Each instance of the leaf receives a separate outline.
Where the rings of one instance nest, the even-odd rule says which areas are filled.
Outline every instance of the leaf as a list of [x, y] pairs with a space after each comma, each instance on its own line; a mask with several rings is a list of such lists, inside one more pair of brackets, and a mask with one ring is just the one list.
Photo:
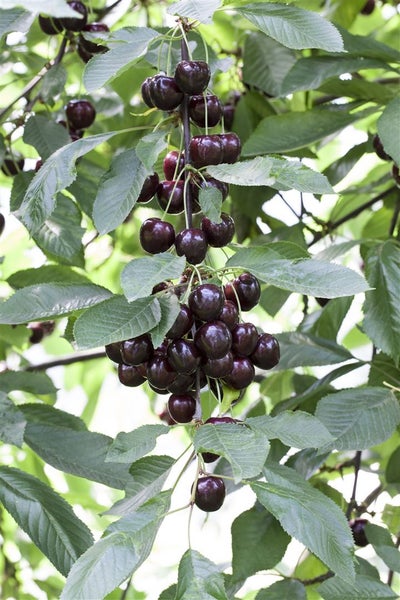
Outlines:
[[54, 491], [38, 479], [17, 469], [2, 466], [0, 470], [0, 499], [6, 509], [13, 517], [18, 524], [30, 537], [35, 544], [49, 559], [63, 575], [67, 575], [75, 561], [93, 542], [92, 534], [86, 526], [74, 513], [71, 507]]
[[153, 345], [156, 348], [161, 345], [167, 333], [174, 323], [180, 311], [180, 303], [176, 294], [167, 293], [166, 295], [161, 296], [158, 300], [161, 312], [161, 316], [157, 325], [149, 331]]
[[400, 446], [390, 455], [386, 468], [385, 473], [385, 478], [388, 483], [393, 484], [400, 484], [400, 472], [399, 468], [400, 460]]
[[130, 303], [122, 296], [115, 296], [86, 311], [76, 321], [74, 327], [74, 336], [79, 349], [85, 349], [99, 347], [114, 342], [126, 340], [146, 333], [156, 326], [161, 317], [160, 302], [155, 298], [151, 297], [138, 299]]
[[340, 52], [344, 50], [342, 37], [337, 29], [329, 22], [316, 13], [292, 6], [268, 3], [250, 4], [236, 9], [239, 14], [246, 18], [267, 35], [289, 48], [298, 49], [317, 48], [333, 52]]
[[161, 281], [173, 279], [180, 277], [185, 267], [185, 257], [179, 257], [167, 252], [154, 255], [141, 257], [130, 261], [124, 268], [121, 275], [121, 285], [124, 293], [128, 301], [132, 301], [142, 297], [150, 296], [152, 292], [153, 287]]
[[43, 161], [47, 160], [48, 157], [60, 148], [70, 143], [71, 140], [67, 129], [61, 125], [41, 115], [32, 115], [28, 120], [24, 128], [23, 139], [25, 143], [34, 147]]
[[109, 49], [106, 53], [95, 55], [86, 65], [83, 77], [83, 82], [86, 90], [90, 93], [102, 87], [131, 66], [141, 57], [146, 53], [149, 43], [159, 36], [157, 32], [151, 29], [144, 27], [127, 27], [115, 31], [111, 33], [107, 40], [107, 46]]
[[2, 8], [7, 9], [17, 7], [22, 7], [30, 12], [41, 13], [58, 17], [71, 17], [80, 18], [74, 10], [67, 4], [66, 0], [35, 0], [33, 11], [32, 0], [2, 0]]
[[88, 284], [92, 282], [84, 275], [75, 271], [72, 269], [65, 266], [51, 265], [43, 265], [40, 269], [34, 268], [21, 270], [14, 273], [7, 278], [7, 282], [12, 288], [17, 289], [23, 288], [32, 285], [46, 283], [61, 283]]
[[34, 372], [14, 371], [8, 370], [0, 373], [0, 390], [7, 393], [15, 390], [19, 390], [36, 395], [43, 395], [54, 394], [58, 391], [53, 382], [47, 374], [39, 372]]
[[223, 423], [218, 425], [206, 424], [196, 430], [193, 441], [196, 452], [212, 452], [224, 457], [232, 466], [234, 479], [236, 483], [244, 479], [255, 477], [260, 474], [268, 454], [269, 448], [269, 443], [263, 434], [258, 431], [253, 431], [244, 425], [236, 424], [227, 424]]
[[28, 30], [33, 20], [32, 14], [28, 12], [21, 8], [10, 8], [5, 11], [2, 7], [1, 12], [0, 38], [7, 33], [16, 31], [24, 33]]
[[367, 292], [363, 309], [364, 313], [363, 328], [375, 345], [398, 362], [400, 355], [400, 287], [398, 283], [400, 279], [400, 247], [391, 239], [378, 246], [374, 246], [367, 254], [365, 264], [367, 280], [373, 290]]
[[377, 580], [365, 575], [356, 575], [354, 582], [343, 581], [338, 575], [322, 583], [318, 588], [318, 592], [324, 600], [355, 600], [387, 600], [397, 598], [397, 594], [387, 585]]
[[175, 600], [228, 600], [225, 590], [224, 578], [218, 567], [198, 552], [194, 550], [187, 550], [181, 559], [178, 571], [178, 582], [176, 592]]
[[83, 420], [76, 416], [48, 405], [39, 403], [26, 403], [28, 404], [19, 405], [19, 407], [30, 424], [53, 425], [77, 431], [88, 431], [88, 430]]
[[388, 530], [372, 523], [368, 523], [365, 528], [365, 532], [368, 540], [373, 546], [376, 553], [392, 571], [400, 572], [400, 554], [399, 550], [393, 542], [392, 538]]
[[112, 131], [77, 140], [60, 148], [50, 156], [36, 174], [29, 185], [22, 203], [15, 214], [24, 224], [32, 235], [37, 232], [46, 220], [54, 212], [57, 194], [70, 185], [76, 178], [75, 164], [78, 158], [89, 152], [102, 143], [108, 140], [119, 132]]
[[306, 600], [306, 589], [302, 583], [293, 579], [283, 579], [285, 580], [278, 581], [267, 588], [259, 591], [255, 599], [256, 600]]
[[[368, 146], [367, 141], [352, 147], [351, 149], [338, 159], [336, 158], [329, 166], [324, 169], [323, 173], [332, 185], [336, 185], [345, 178], [352, 169], [367, 151]], [[359, 240], [353, 240], [350, 242], [343, 242], [342, 244], [332, 245], [325, 249], [328, 253], [332, 247], [339, 246], [346, 244], [350, 244], [355, 245]]]
[[88, 600], [88, 598], [102, 598], [117, 587], [143, 563], [151, 552], [155, 537], [163, 519], [169, 509], [170, 492], [165, 492], [151, 500], [138, 509], [135, 513], [127, 515], [107, 528], [105, 535], [92, 546], [76, 561], [69, 574], [63, 591], [61, 595], [61, 600]]
[[143, 425], [130, 432], [120, 432], [113, 441], [108, 450], [106, 458], [106, 462], [123, 463], [132, 463], [147, 454], [154, 449], [158, 436], [169, 433], [169, 427], [162, 425]]
[[136, 155], [147, 170], [152, 171], [159, 155], [168, 147], [166, 139], [166, 133], [162, 130], [158, 130], [143, 136], [138, 142], [136, 149]]
[[6, 394], [0, 391], [0, 439], [3, 443], [17, 445], [15, 446], [22, 447], [26, 422], [25, 418], [23, 414], [6, 395]]
[[[53, 65], [45, 74], [41, 82], [40, 95], [43, 101], [51, 105], [54, 105], [54, 99], [65, 86], [67, 79], [67, 71], [62, 63], [58, 63]], [[66, 128], [58, 124], [58, 128], [62, 127], [65, 136], [67, 136], [65, 144], [69, 143], [71, 140]]]
[[282, 333], [276, 336], [280, 345], [281, 357], [278, 367], [280, 370], [291, 369], [301, 366], [320, 366], [340, 363], [353, 358], [349, 351], [335, 342], [324, 338], [306, 334], [299, 332]]
[[205, 217], [209, 218], [212, 222], [217, 223], [221, 223], [221, 209], [223, 201], [223, 197], [221, 191], [214, 187], [205, 185], [207, 186], [200, 188], [199, 193], [199, 203], [202, 211]]
[[93, 218], [95, 226], [101, 235], [105, 234], [113, 230], [123, 222], [129, 214], [134, 206], [139, 195], [146, 177], [149, 173], [137, 156], [134, 148], [123, 152], [114, 158], [108, 171], [105, 173], [100, 182], [93, 208]]
[[261, 504], [277, 518], [285, 530], [303, 544], [333, 571], [339, 572], [344, 581], [354, 581], [353, 549], [353, 539], [345, 516], [335, 503], [319, 491], [314, 488], [292, 469], [279, 465], [270, 464], [263, 470], [268, 483], [254, 482], [251, 486]]
[[259, 571], [273, 568], [283, 557], [291, 539], [282, 528], [277, 520], [261, 506], [257, 505], [242, 513], [233, 521], [231, 530], [232, 536], [232, 563], [233, 581], [240, 581], [246, 579]]
[[290, 291], [318, 297], [331, 298], [352, 295], [369, 289], [365, 280], [357, 273], [346, 267], [314, 259], [307, 259], [294, 261], [280, 258], [278, 253], [272, 250], [267, 245], [250, 248], [241, 248], [227, 261], [226, 265], [232, 267], [241, 267], [250, 271], [262, 281]]
[[320, 419], [334, 437], [335, 441], [320, 449], [323, 452], [334, 448], [338, 450], [362, 450], [381, 443], [390, 437], [400, 421], [400, 407], [394, 394], [391, 390], [378, 387], [366, 387], [345, 390], [330, 394], [322, 398], [317, 405], [315, 416]]
[[344, 298], [331, 299], [320, 311], [320, 315], [316, 318], [315, 312], [313, 316], [310, 315], [310, 325], [309, 327], [306, 319], [301, 328], [307, 333], [320, 338], [325, 338], [325, 340], [336, 340], [344, 319], [348, 313], [353, 300], [351, 297], [342, 297]]
[[168, 14], [183, 16], [198, 21], [201, 23], [210, 24], [212, 21], [213, 14], [220, 6], [222, 0], [202, 0], [201, 4], [196, 0], [181, 0], [173, 3], [174, 4], [167, 9]]
[[169, 456], [146, 456], [133, 463], [130, 468], [130, 473], [133, 479], [128, 482], [125, 491], [126, 495], [123, 499], [116, 502], [105, 514], [124, 516], [135, 511], [144, 503], [160, 493], [170, 472], [172, 467], [175, 463], [175, 459]]
[[300, 449], [309, 448], [317, 448], [326, 444], [332, 440], [332, 436], [328, 430], [319, 419], [308, 413], [299, 410], [294, 412], [289, 411], [285, 411], [274, 417], [267, 415], [249, 418], [246, 420], [246, 424], [253, 430], [263, 434], [269, 439], [279, 438], [286, 445]]

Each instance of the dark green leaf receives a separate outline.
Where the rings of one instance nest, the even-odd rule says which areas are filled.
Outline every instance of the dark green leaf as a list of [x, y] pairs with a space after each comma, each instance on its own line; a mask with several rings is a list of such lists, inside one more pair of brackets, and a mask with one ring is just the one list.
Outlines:
[[[55, 64], [47, 71], [42, 80], [40, 91], [40, 96], [44, 102], [53, 105], [55, 101], [55, 97], [59, 95], [60, 91], [64, 88], [67, 80], [67, 73], [66, 69], [62, 63]], [[64, 131], [67, 136], [65, 144], [70, 142], [71, 140], [66, 128], [63, 127]], [[63, 126], [57, 125], [59, 127]]]
[[261, 433], [269, 439], [279, 438], [285, 444], [299, 449], [308, 448], [317, 448], [332, 441], [332, 436], [325, 426], [317, 418], [310, 414], [302, 411], [285, 411], [274, 417], [267, 415], [246, 419], [246, 424], [253, 430]]
[[27, 420], [31, 425], [32, 423], [51, 426], [53, 425], [77, 431], [87, 431], [87, 427], [82, 419], [74, 415], [48, 405], [39, 403], [28, 403], [19, 406], [19, 408], [23, 413]]
[[331, 578], [324, 582], [318, 587], [318, 591], [324, 600], [358, 600], [385, 600], [394, 599], [398, 597], [396, 593], [388, 586], [381, 582], [364, 575], [356, 575], [355, 582], [349, 582], [345, 581], [338, 576]]
[[398, 447], [390, 456], [387, 464], [385, 474], [385, 478], [388, 483], [395, 484], [400, 484], [400, 467], [399, 469], [400, 461], [400, 447]]
[[47, 374], [38, 372], [28, 372], [7, 370], [0, 373], [0, 390], [7, 392], [19, 390], [37, 395], [43, 395], [54, 394], [58, 391], [53, 382]]
[[337, 159], [324, 169], [323, 173], [332, 185], [336, 185], [343, 180], [355, 165], [365, 153], [367, 150], [367, 144], [365, 141], [364, 143], [358, 144], [354, 146], [346, 153], [341, 157]]
[[343, 38], [345, 49], [349, 54], [356, 56], [361, 56], [367, 58], [375, 58], [390, 62], [400, 62], [400, 52], [395, 48], [376, 40], [372, 35], [354, 35], [345, 29], [340, 27], [339, 30]]
[[344, 347], [337, 344], [333, 341], [322, 337], [318, 337], [297, 332], [279, 334], [276, 336], [280, 344], [281, 358], [277, 368], [282, 369], [291, 369], [300, 366], [320, 366], [326, 364], [336, 364], [354, 358]]
[[188, 550], [182, 557], [179, 565], [178, 576], [178, 581], [175, 600], [228, 600], [225, 590], [223, 574], [220, 571], [218, 567], [198, 552], [194, 550]]
[[69, 143], [71, 140], [67, 129], [61, 125], [41, 115], [32, 116], [28, 120], [24, 128], [23, 139], [25, 143], [33, 146], [37, 151], [42, 160], [44, 161], [57, 150]]
[[153, 345], [156, 348], [161, 345], [167, 333], [175, 322], [180, 310], [180, 303], [177, 294], [167, 294], [158, 298], [161, 314], [160, 320], [157, 325], [149, 331]]
[[106, 462], [123, 463], [132, 463], [150, 452], [155, 446], [158, 436], [169, 433], [169, 428], [164, 425], [144, 425], [130, 432], [120, 432], [110, 446], [107, 453]]
[[378, 133], [385, 150], [399, 166], [400, 163], [400, 148], [398, 142], [400, 138], [400, 98], [396, 97], [387, 105], [377, 123], [378, 129]]
[[160, 282], [166, 280], [180, 278], [186, 264], [185, 257], [176, 256], [167, 252], [154, 255], [141, 257], [130, 261], [124, 268], [121, 275], [121, 285], [126, 298], [130, 301], [143, 297], [151, 295], [153, 287]]
[[342, 297], [344, 298], [331, 299], [319, 312], [311, 313], [310, 317], [303, 322], [301, 328], [305, 333], [308, 333], [318, 338], [325, 338], [323, 344], [327, 340], [336, 340], [344, 319], [349, 310], [353, 300], [351, 297]]
[[373, 546], [376, 553], [392, 571], [400, 572], [400, 553], [398, 548], [396, 547], [388, 530], [375, 524], [369, 523], [365, 528], [365, 532], [368, 540]]
[[306, 600], [306, 589], [300, 581], [287, 579], [276, 582], [266, 589], [259, 591], [255, 599], [256, 600]]
[[14, 445], [21, 447], [24, 440], [24, 433], [26, 422], [25, 418], [23, 414], [6, 395], [6, 394], [0, 391], [0, 440], [5, 443]]
[[44, 265], [39, 269], [35, 268], [27, 269], [14, 273], [7, 278], [7, 282], [12, 288], [17, 289], [23, 288], [32, 285], [46, 283], [75, 283], [86, 284], [90, 283], [89, 279], [84, 275], [64, 266], [52, 265]]

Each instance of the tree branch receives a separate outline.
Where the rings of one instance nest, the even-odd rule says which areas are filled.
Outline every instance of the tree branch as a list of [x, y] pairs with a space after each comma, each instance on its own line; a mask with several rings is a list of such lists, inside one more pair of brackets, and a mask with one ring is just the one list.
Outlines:
[[43, 371], [52, 368], [60, 366], [64, 366], [79, 362], [83, 362], [97, 359], [106, 357], [105, 351], [90, 351], [92, 352], [80, 353], [76, 353], [69, 355], [34, 365], [29, 365], [22, 370], [29, 372], [36, 371]]

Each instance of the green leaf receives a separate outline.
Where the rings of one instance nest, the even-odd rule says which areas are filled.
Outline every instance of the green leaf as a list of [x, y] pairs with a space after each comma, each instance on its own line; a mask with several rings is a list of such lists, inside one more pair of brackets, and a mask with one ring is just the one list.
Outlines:
[[26, 287], [16, 291], [11, 297], [0, 305], [0, 322], [6, 324], [19, 324], [37, 320], [41, 320], [68, 314], [101, 302], [110, 296], [111, 292], [99, 286], [92, 284], [84, 285], [74, 284], [44, 283]]
[[338, 345], [334, 341], [323, 338], [305, 334], [300, 332], [291, 332], [277, 335], [280, 346], [281, 358], [277, 368], [282, 370], [295, 368], [301, 366], [320, 366], [340, 363], [353, 358], [350, 352], [342, 346]]
[[400, 247], [395, 241], [389, 240], [378, 246], [374, 246], [367, 255], [365, 263], [367, 280], [373, 290], [367, 292], [364, 307], [364, 319], [363, 326], [365, 331], [375, 345], [393, 358], [397, 363], [400, 357], [400, 287], [398, 283], [400, 279]]
[[24, 439], [24, 433], [26, 422], [25, 418], [23, 414], [6, 395], [6, 394], [0, 391], [0, 440], [7, 444], [12, 444], [21, 447]]
[[167, 294], [160, 297], [158, 300], [161, 312], [161, 316], [157, 325], [149, 331], [153, 345], [156, 348], [161, 345], [167, 333], [174, 323], [180, 311], [180, 303], [176, 294]]
[[73, 17], [80, 18], [80, 15], [77, 17], [77, 13], [67, 4], [66, 0], [35, 0], [34, 6], [32, 6], [32, 0], [2, 0], [2, 8], [6, 9], [13, 8], [18, 6], [23, 8], [30, 12], [40, 13], [60, 17]]
[[37, 232], [46, 220], [55, 210], [57, 194], [72, 184], [76, 177], [75, 163], [77, 159], [120, 132], [112, 131], [77, 140], [60, 148], [50, 156], [36, 174], [29, 185], [22, 203], [15, 214], [24, 224], [32, 235]]
[[130, 149], [123, 152], [114, 158], [109, 169], [102, 178], [99, 186], [93, 208], [93, 218], [95, 226], [101, 235], [113, 230], [123, 222], [129, 214], [134, 206], [139, 195], [146, 177], [149, 173], [149, 169], [146, 168], [139, 159], [134, 149]]
[[4, 11], [2, 7], [1, 12], [0, 38], [7, 33], [16, 31], [25, 33], [29, 28], [32, 22], [33, 18], [32, 14], [28, 12], [21, 8], [10, 8]]
[[13, 371], [9, 370], [0, 373], [0, 390], [1, 390], [7, 393], [15, 390], [19, 390], [36, 395], [43, 395], [54, 394], [58, 391], [53, 382], [47, 374], [39, 372], [33, 372]]
[[239, 14], [246, 18], [263, 32], [285, 46], [294, 49], [317, 48], [333, 52], [340, 52], [344, 50], [342, 37], [336, 28], [329, 22], [316, 13], [292, 6], [268, 3], [250, 4], [236, 9]]
[[400, 572], [400, 554], [399, 550], [393, 542], [392, 538], [388, 530], [375, 524], [370, 523], [365, 526], [365, 532], [368, 540], [373, 546], [376, 553], [392, 571]]
[[105, 514], [124, 516], [135, 511], [144, 503], [160, 493], [170, 472], [172, 467], [175, 463], [175, 459], [169, 456], [153, 456], [155, 455], [141, 458], [131, 465], [130, 470], [133, 479], [128, 482], [125, 491], [126, 495], [124, 499], [117, 501]]
[[53, 425], [77, 431], [88, 431], [86, 426], [83, 420], [76, 416], [48, 405], [39, 403], [29, 403], [27, 404], [19, 405], [20, 410], [21, 410], [30, 424]]
[[107, 46], [109, 49], [106, 53], [95, 55], [86, 65], [83, 77], [84, 87], [90, 93], [100, 88], [130, 67], [144, 55], [151, 41], [158, 37], [159, 34], [154, 30], [144, 27], [127, 27], [115, 31], [111, 33], [107, 40]]
[[375, 58], [390, 62], [400, 62], [400, 52], [394, 47], [392, 47], [377, 40], [371, 35], [354, 35], [347, 30], [341, 27], [338, 27], [344, 42], [345, 49], [350, 55], [361, 56], [367, 58]]
[[[336, 158], [328, 167], [324, 169], [323, 174], [325, 175], [332, 185], [336, 185], [346, 177], [347, 175], [367, 151], [368, 146], [367, 141], [352, 147], [351, 149], [338, 159]], [[343, 242], [343, 244], [355, 244], [355, 239], [350, 242]], [[333, 244], [326, 249], [329, 253], [330, 248], [332, 248]], [[340, 247], [340, 244], [336, 245]]]
[[400, 461], [400, 446], [390, 455], [386, 468], [385, 473], [385, 478], [388, 483], [395, 484], [400, 484], [400, 471], [399, 467]]
[[67, 129], [61, 125], [41, 115], [33, 115], [28, 120], [24, 128], [23, 139], [25, 143], [34, 147], [43, 161], [47, 160], [48, 157], [60, 148], [70, 143], [71, 140]]
[[214, 187], [205, 185], [207, 186], [200, 188], [199, 193], [199, 203], [202, 211], [205, 217], [209, 218], [212, 222], [217, 223], [221, 223], [221, 210], [223, 199], [222, 194], [220, 190]]
[[292, 469], [279, 465], [269, 465], [263, 470], [268, 483], [254, 482], [251, 486], [261, 504], [279, 520], [283, 528], [292, 536], [302, 543], [334, 572], [339, 572], [345, 581], [352, 581], [354, 577], [353, 552], [353, 539], [345, 516], [335, 503], [319, 491], [314, 488]]
[[[55, 64], [47, 71], [42, 80], [40, 91], [40, 96], [44, 101], [52, 106], [55, 101], [54, 99], [60, 94], [60, 90], [64, 88], [67, 80], [67, 72], [63, 64], [59, 63], [60, 64]], [[67, 135], [67, 140], [65, 144], [70, 142], [71, 140], [66, 128], [59, 125], [56, 125], [64, 130], [64, 135]]]
[[149, 296], [152, 292], [153, 287], [161, 281], [173, 279], [180, 277], [185, 267], [185, 257], [181, 257], [175, 256], [167, 252], [154, 255], [141, 257], [130, 261], [124, 268], [121, 275], [121, 285], [124, 293], [128, 301], [132, 301], [138, 298]]
[[231, 267], [241, 267], [250, 271], [262, 281], [280, 288], [294, 292], [318, 297], [331, 298], [351, 295], [362, 292], [368, 289], [366, 281], [357, 273], [346, 267], [314, 259], [307, 259], [294, 261], [280, 258], [279, 254], [267, 246], [239, 249], [225, 264]]
[[222, 0], [202, 0], [201, 4], [196, 0], [181, 0], [173, 3], [167, 10], [168, 14], [183, 16], [198, 21], [201, 23], [210, 24], [212, 21], [213, 14], [220, 6]]
[[218, 567], [198, 552], [194, 550], [187, 550], [181, 559], [178, 572], [178, 582], [176, 592], [175, 600], [228, 600], [225, 590], [224, 578]]
[[335, 438], [334, 442], [323, 447], [322, 452], [335, 448], [339, 450], [362, 450], [381, 443], [390, 437], [400, 421], [400, 407], [394, 394], [388, 389], [376, 387], [365, 387], [345, 390], [330, 394], [321, 399], [318, 404], [315, 416], [320, 419]]
[[354, 582], [349, 582], [345, 581], [338, 576], [336, 576], [322, 583], [318, 588], [318, 592], [324, 600], [358, 600], [387, 600], [397, 598], [397, 595], [390, 587], [383, 583], [365, 575], [356, 575]]
[[273, 568], [283, 557], [290, 540], [290, 538], [275, 518], [261, 506], [258, 505], [242, 513], [233, 521], [231, 530], [232, 536], [232, 562], [233, 580], [238, 581], [246, 579], [259, 571]]
[[309, 448], [317, 448], [332, 441], [332, 436], [328, 430], [319, 419], [308, 413], [299, 410], [294, 412], [290, 411], [285, 411], [274, 417], [266, 415], [246, 419], [246, 424], [253, 430], [263, 434], [269, 439], [279, 438], [286, 445], [300, 449]]
[[147, 170], [152, 171], [159, 155], [168, 147], [166, 139], [166, 134], [164, 130], [158, 130], [143, 136], [138, 142], [136, 149], [136, 155]]
[[306, 589], [303, 584], [299, 581], [288, 579], [278, 581], [267, 588], [259, 591], [255, 599], [256, 600], [306, 600]]
[[23, 288], [32, 285], [46, 283], [60, 283], [89, 284], [90, 282], [86, 276], [73, 270], [65, 266], [51, 265], [43, 265], [40, 269], [34, 268], [21, 270], [14, 273], [7, 278], [7, 282], [12, 288], [17, 289]]
[[197, 429], [194, 436], [193, 442], [196, 452], [212, 452], [224, 457], [232, 466], [235, 482], [237, 483], [243, 479], [254, 477], [260, 474], [269, 452], [269, 443], [263, 434], [258, 431], [253, 431], [244, 425], [223, 423], [217, 425], [207, 424]]
[[144, 425], [130, 432], [120, 432], [110, 446], [107, 453], [106, 462], [123, 463], [132, 463], [150, 452], [155, 446], [159, 436], [169, 433], [169, 427], [162, 425]]
[[151, 552], [155, 537], [163, 519], [169, 509], [170, 492], [165, 492], [141, 506], [135, 513], [126, 516], [109, 526], [103, 537], [92, 546], [76, 561], [69, 574], [63, 591], [61, 595], [61, 600], [88, 600], [88, 598], [102, 598], [117, 587], [128, 577], [139, 568]]
[[71, 507], [54, 491], [38, 479], [17, 469], [6, 467], [0, 467], [0, 499], [7, 511], [11, 514], [18, 524], [31, 538], [36, 545], [49, 559], [63, 575], [67, 575], [77, 558], [94, 542], [91, 533], [84, 523], [75, 515]]
[[302, 324], [302, 330], [310, 334], [320, 338], [325, 338], [324, 342], [326, 343], [326, 340], [336, 340], [339, 331], [342, 325], [343, 321], [349, 310], [353, 300], [351, 297], [344, 297], [330, 300], [318, 313], [310, 314], [310, 325], [309, 327], [307, 318]]
[[156, 326], [161, 317], [160, 302], [155, 298], [151, 297], [138, 299], [130, 303], [122, 296], [115, 296], [86, 311], [76, 321], [74, 327], [74, 336], [79, 349], [85, 349], [103, 346], [110, 343], [133, 338], [146, 333]]

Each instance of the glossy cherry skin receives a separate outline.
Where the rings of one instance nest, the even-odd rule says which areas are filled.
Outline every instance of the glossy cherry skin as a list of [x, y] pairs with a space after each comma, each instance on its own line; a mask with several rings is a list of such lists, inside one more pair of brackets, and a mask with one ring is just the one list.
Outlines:
[[132, 365], [136, 366], [149, 360], [153, 353], [153, 345], [149, 334], [145, 334], [122, 342], [121, 350], [121, 354], [123, 362], [128, 365]]
[[206, 512], [211, 512], [219, 510], [223, 504], [226, 492], [225, 485], [222, 479], [214, 476], [205, 476], [199, 478], [197, 482], [194, 501], [197, 507]]
[[121, 349], [122, 343], [120, 342], [114, 342], [116, 343], [111, 343], [106, 345], [105, 347], [105, 351], [108, 358], [112, 361], [116, 363], [120, 364], [123, 362], [121, 354]]
[[151, 89], [153, 78], [152, 76], [146, 78], [143, 82], [141, 86], [141, 92], [143, 100], [146, 105], [151, 108], [154, 108], [155, 106], [151, 96]]
[[237, 161], [240, 155], [241, 149], [241, 145], [240, 138], [234, 133], [228, 133], [224, 134], [220, 134], [221, 141], [223, 150], [222, 162], [231, 164]]
[[194, 373], [189, 373], [191, 374], [185, 373], [178, 373], [176, 377], [173, 382], [169, 385], [167, 389], [169, 393], [176, 394], [183, 394], [191, 391], [195, 389], [196, 378]]
[[146, 178], [144, 182], [138, 198], [137, 197], [137, 202], [142, 203], [146, 203], [150, 201], [154, 197], [157, 192], [159, 184], [159, 177], [156, 172]]
[[[79, 44], [85, 51], [91, 55], [104, 52], [108, 50], [108, 49], [105, 45], [97, 44], [84, 38], [81, 34], [79, 40]], [[109, 27], [105, 23], [97, 22], [99, 23], [93, 22], [85, 25], [82, 30], [83, 32], [94, 33], [105, 33], [109, 32]]]
[[93, 124], [96, 115], [96, 111], [92, 104], [87, 100], [74, 99], [69, 101], [65, 108], [65, 110], [69, 126], [76, 130], [84, 129], [89, 127]]
[[230, 300], [225, 300], [222, 309], [221, 313], [218, 315], [218, 319], [225, 323], [231, 331], [238, 324], [239, 320], [239, 316], [238, 309], [236, 304]]
[[24, 158], [15, 156], [13, 157], [5, 157], [1, 166], [1, 169], [4, 174], [8, 176], [14, 176], [23, 170], [25, 162]]
[[185, 206], [184, 203], [184, 182], [180, 180], [178, 181], [161, 181], [157, 189], [157, 197], [159, 206], [169, 214], [178, 214], [184, 211]]
[[379, 136], [376, 134], [373, 138], [372, 143], [374, 150], [378, 157], [385, 161], [391, 161], [392, 159], [385, 151], [382, 143]]
[[154, 76], [149, 82], [148, 89], [152, 103], [156, 107], [161, 110], [171, 111], [177, 108], [181, 103], [183, 99], [183, 94], [177, 85], [175, 79], [162, 74]]
[[203, 95], [195, 95], [190, 97], [189, 102], [189, 115], [193, 122], [200, 127], [206, 127], [206, 115], [207, 117], [207, 123], [208, 127], [213, 127], [217, 125], [221, 119], [222, 111], [221, 103], [216, 95], [207, 95], [205, 99]]
[[136, 366], [128, 365], [122, 363], [118, 365], [118, 376], [119, 380], [123, 385], [131, 387], [137, 387], [144, 383], [146, 379], [142, 375]]
[[210, 69], [208, 65], [205, 61], [192, 61], [182, 60], [176, 66], [174, 78], [179, 88], [185, 93], [191, 95], [201, 94], [206, 88], [209, 82], [211, 75]]
[[75, 31], [73, 32], [81, 31], [85, 26], [87, 22], [87, 18], [88, 12], [86, 7], [83, 3], [78, 0], [69, 0], [68, 3], [70, 7], [82, 16], [82, 18], [70, 18], [68, 17], [59, 19], [62, 27], [68, 31]]
[[257, 329], [253, 323], [239, 323], [232, 331], [232, 350], [236, 355], [245, 356], [251, 355], [255, 348], [259, 340], [259, 335]]
[[194, 397], [189, 394], [172, 394], [168, 401], [168, 410], [170, 415], [175, 422], [180, 423], [186, 423], [191, 422], [193, 418], [196, 411], [196, 401]]
[[172, 383], [177, 376], [176, 372], [165, 356], [155, 353], [151, 359], [147, 363], [147, 377], [150, 384], [158, 390], [166, 390]]
[[233, 218], [229, 215], [225, 213], [221, 213], [221, 222], [219, 223], [212, 222], [208, 217], [203, 217], [201, 223], [201, 227], [205, 234], [208, 244], [213, 247], [224, 247], [232, 241], [235, 233], [235, 224]]
[[175, 239], [175, 231], [173, 225], [165, 221], [163, 221], [158, 218], [151, 218], [144, 221], [140, 229], [139, 237], [143, 249], [150, 254], [155, 254], [167, 251], [173, 244]]
[[[183, 169], [185, 165], [184, 157], [183, 153], [176, 150], [172, 150], [165, 155], [163, 162], [163, 170], [166, 180], [170, 181], [175, 180]], [[183, 174], [182, 172], [181, 178], [183, 178]]]
[[256, 277], [249, 273], [243, 273], [230, 284], [225, 285], [224, 289], [226, 298], [237, 304], [239, 300], [241, 311], [248, 311], [257, 305], [261, 294], [260, 285]]
[[375, 8], [375, 0], [367, 0], [367, 1], [361, 10], [361, 14], [369, 16], [367, 15], [371, 15]]
[[194, 340], [197, 347], [205, 358], [213, 359], [217, 359], [221, 358], [227, 354], [231, 347], [232, 338], [230, 330], [227, 327], [222, 321], [215, 320], [204, 323], [195, 333]]
[[189, 332], [193, 325], [194, 321], [193, 314], [189, 307], [185, 304], [181, 304], [179, 313], [174, 323], [166, 335], [167, 338], [172, 340], [179, 339], [183, 337]]
[[198, 228], [187, 228], [189, 229], [184, 229], [176, 235], [175, 244], [176, 251], [179, 256], [185, 256], [187, 261], [192, 264], [199, 264], [204, 260], [208, 248], [204, 232]]
[[365, 526], [370, 522], [366, 519], [358, 518], [350, 521], [349, 524], [350, 528], [351, 528], [355, 544], [360, 547], [366, 547], [369, 543], [365, 533]]
[[178, 339], [172, 341], [169, 346], [167, 352], [167, 356], [170, 363], [176, 371], [178, 373], [192, 373], [196, 370], [200, 363], [200, 355], [193, 341], [184, 339]]
[[201, 135], [192, 137], [189, 146], [191, 161], [194, 167], [198, 168], [210, 165], [217, 165], [223, 162], [223, 147], [220, 135]]
[[190, 293], [188, 301], [189, 307], [194, 316], [204, 321], [208, 321], [216, 319], [221, 312], [224, 302], [224, 295], [221, 287], [214, 284], [206, 284], [208, 283], [199, 285]]
[[255, 375], [255, 371], [252, 361], [247, 357], [240, 357], [236, 356], [238, 357], [234, 357], [232, 370], [229, 376], [224, 379], [228, 386], [238, 390], [246, 388], [254, 379]]
[[221, 358], [217, 359], [208, 359], [202, 363], [202, 367], [205, 374], [210, 377], [215, 378], [222, 378], [226, 377], [231, 373], [233, 366], [233, 356], [231, 352], [229, 352]]
[[55, 35], [59, 33], [63, 30], [63, 26], [60, 22], [60, 20], [53, 17], [47, 17], [39, 15], [38, 21], [40, 27], [42, 31], [48, 35]]
[[252, 352], [250, 357], [254, 365], [262, 369], [267, 370], [272, 368], [278, 364], [280, 357], [280, 349], [278, 340], [273, 336], [267, 333], [264, 333], [259, 336], [254, 349]]
[[226, 104], [222, 107], [223, 119], [225, 129], [231, 129], [233, 124], [235, 114], [235, 110], [236, 110], [234, 105], [230, 103]]

